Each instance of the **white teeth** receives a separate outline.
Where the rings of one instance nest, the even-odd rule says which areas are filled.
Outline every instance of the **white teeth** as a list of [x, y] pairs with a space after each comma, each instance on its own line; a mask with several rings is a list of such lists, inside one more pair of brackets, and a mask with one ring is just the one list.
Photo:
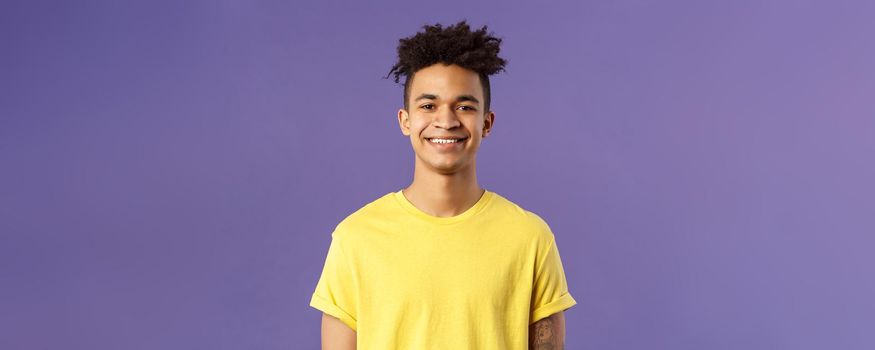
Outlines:
[[460, 139], [440, 139], [435, 138], [431, 139], [431, 142], [438, 143], [444, 143], [442, 144], [450, 143], [454, 143], [459, 142], [462, 140]]

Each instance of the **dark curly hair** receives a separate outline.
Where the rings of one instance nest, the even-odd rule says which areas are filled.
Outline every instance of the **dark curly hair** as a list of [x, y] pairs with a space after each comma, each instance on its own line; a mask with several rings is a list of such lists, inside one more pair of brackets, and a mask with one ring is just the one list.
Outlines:
[[424, 30], [410, 37], [401, 39], [397, 48], [398, 62], [393, 66], [385, 78], [394, 74], [394, 82], [398, 84], [400, 75], [405, 75], [404, 92], [404, 109], [408, 110], [408, 101], [411, 82], [414, 74], [419, 70], [437, 63], [442, 63], [447, 65], [454, 64], [473, 71], [479, 74], [484, 96], [484, 112], [489, 111], [490, 103], [490, 86], [488, 76], [504, 70], [506, 60], [497, 56], [500, 48], [501, 39], [488, 34], [486, 25], [478, 30], [471, 31], [466, 19], [445, 28], [440, 24], [422, 26]]

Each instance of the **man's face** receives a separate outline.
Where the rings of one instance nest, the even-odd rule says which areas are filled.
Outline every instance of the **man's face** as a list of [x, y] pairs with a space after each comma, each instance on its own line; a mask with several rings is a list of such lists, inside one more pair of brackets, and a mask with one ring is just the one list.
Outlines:
[[[408, 112], [402, 108], [398, 112], [398, 119], [403, 134], [409, 136], [417, 159], [417, 168], [424, 166], [430, 171], [442, 174], [451, 174], [475, 166], [477, 150], [483, 137], [488, 135], [494, 120], [494, 113], [484, 110], [484, 98], [479, 76], [476, 72], [454, 65], [445, 65], [438, 63], [415, 72], [409, 92]], [[445, 142], [457, 140], [451, 143]]]

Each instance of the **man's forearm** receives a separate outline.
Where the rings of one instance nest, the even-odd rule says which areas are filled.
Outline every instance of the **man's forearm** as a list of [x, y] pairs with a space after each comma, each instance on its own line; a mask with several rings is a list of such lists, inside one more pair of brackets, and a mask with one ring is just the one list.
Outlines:
[[541, 319], [530, 326], [529, 345], [529, 350], [559, 350], [564, 349], [564, 342], [565, 328], [564, 313], [560, 311], [548, 317]]

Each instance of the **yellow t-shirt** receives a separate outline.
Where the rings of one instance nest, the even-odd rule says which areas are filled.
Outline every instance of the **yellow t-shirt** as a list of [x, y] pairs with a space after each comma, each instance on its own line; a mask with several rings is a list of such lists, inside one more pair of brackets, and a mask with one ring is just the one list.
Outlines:
[[555, 238], [549, 227], [539, 216], [520, 207], [496, 193], [486, 190], [474, 206], [454, 217], [436, 217], [419, 210], [399, 191], [387, 194], [364, 206], [341, 221], [334, 230], [322, 273], [309, 305], [337, 318], [356, 331], [357, 348], [361, 350], [412, 349], [527, 349], [529, 324], [577, 304], [568, 289]]

